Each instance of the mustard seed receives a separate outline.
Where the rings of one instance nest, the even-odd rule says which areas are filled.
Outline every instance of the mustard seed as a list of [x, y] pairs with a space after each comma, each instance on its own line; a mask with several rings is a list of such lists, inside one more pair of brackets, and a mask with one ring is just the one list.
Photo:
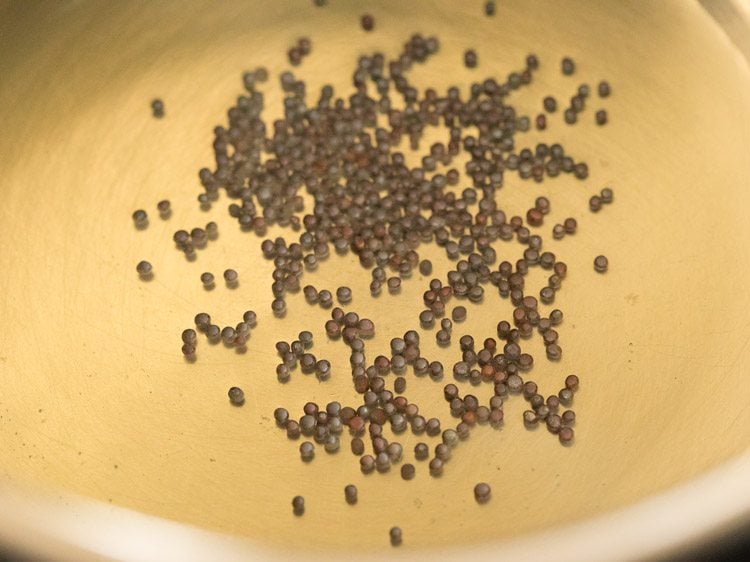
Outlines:
[[387, 286], [390, 293], [396, 293], [400, 291], [401, 285], [401, 279], [398, 277], [390, 277], [387, 281]]
[[569, 427], [563, 427], [559, 430], [558, 437], [562, 444], [566, 445], [572, 442], [574, 438], [574, 430]]
[[358, 437], [354, 437], [351, 442], [351, 447], [352, 453], [359, 456], [363, 454], [365, 448], [363, 440]]
[[449, 345], [451, 341], [451, 336], [449, 332], [444, 329], [439, 329], [436, 334], [436, 339], [438, 346], [445, 347]]
[[143, 209], [139, 209], [133, 213], [133, 221], [135, 224], [136, 228], [142, 229], [148, 226], [148, 214]]
[[303, 441], [305, 442], [301, 443], [299, 448], [301, 459], [306, 462], [311, 461], [314, 457], [314, 444], [308, 441]]
[[491, 494], [491, 487], [486, 483], [482, 482], [475, 485], [474, 489], [474, 493], [476, 501], [481, 504], [485, 503], [490, 500]]
[[579, 377], [573, 374], [572, 375], [568, 375], [565, 380], [565, 387], [571, 390], [575, 391], [578, 387], [579, 383]]
[[241, 388], [237, 387], [231, 387], [228, 392], [228, 395], [231, 403], [235, 406], [241, 406], [245, 403], [245, 398], [244, 393]]
[[400, 394], [402, 394], [406, 389], [406, 379], [403, 377], [397, 377], [394, 382], [394, 391]]
[[549, 414], [546, 419], [546, 423], [548, 430], [552, 433], [558, 433], [562, 427], [562, 421], [560, 417], [556, 414]]
[[575, 423], [576, 415], [574, 411], [572, 410], [566, 410], [562, 413], [561, 417], [563, 424], [568, 425], [572, 425]]
[[292, 503], [293, 511], [294, 515], [299, 516], [303, 515], [305, 510], [305, 502], [303, 497], [298, 495], [293, 498]]
[[373, 16], [369, 15], [370, 14], [366, 14], [361, 17], [360, 22], [363, 30], [368, 32], [373, 30], [375, 22]]
[[598, 212], [601, 208], [603, 202], [602, 201], [601, 197], [597, 195], [593, 195], [589, 200], [589, 207], [592, 212]]
[[523, 417], [524, 423], [528, 426], [535, 426], [538, 421], [537, 413], [531, 410], [527, 410], [523, 413]]
[[296, 439], [300, 437], [301, 431], [299, 423], [293, 420], [289, 420], [286, 426], [287, 437], [291, 439]]
[[562, 354], [562, 350], [558, 344], [551, 344], [546, 347], [546, 354], [549, 359], [553, 361], [559, 360]]
[[153, 274], [153, 269], [151, 263], [147, 261], [143, 260], [138, 263], [136, 269], [140, 277], [145, 280], [150, 278]]
[[570, 405], [573, 399], [573, 391], [567, 388], [563, 388], [558, 392], [559, 401], [564, 405]]
[[337, 289], [336, 294], [338, 301], [342, 304], [347, 304], [351, 302], [352, 298], [352, 290], [348, 287], [344, 286]]
[[597, 272], [602, 273], [606, 272], [608, 268], [608, 259], [602, 255], [598, 255], [594, 260], [594, 267]]
[[325, 289], [318, 292], [318, 302], [322, 308], [326, 309], [330, 308], [333, 304], [333, 296], [331, 292]]
[[575, 70], [575, 66], [574, 61], [570, 58], [566, 57], [561, 60], [561, 69], [563, 74], [568, 76], [573, 74]]
[[556, 411], [558, 408], [560, 403], [560, 399], [556, 396], [555, 395], [551, 395], [547, 398], [546, 403], [547, 407], [552, 411]]
[[563, 312], [558, 309], [553, 309], [550, 314], [549, 319], [552, 325], [555, 326], [559, 325], [563, 320]]
[[366, 474], [371, 473], [375, 468], [375, 460], [371, 455], [367, 454], [360, 457], [360, 467], [362, 472]]
[[401, 475], [404, 480], [410, 480], [414, 478], [416, 470], [414, 465], [409, 463], [405, 463], [407, 464], [402, 465], [401, 470], [400, 468]]
[[358, 499], [358, 491], [356, 486], [352, 484], [348, 484], [350, 485], [345, 486], [344, 491], [345, 500], [348, 504], [353, 505], [357, 503]]
[[289, 420], [289, 413], [285, 408], [279, 407], [274, 410], [274, 417], [278, 426], [284, 428], [287, 424]]
[[151, 105], [152, 113], [153, 117], [158, 119], [163, 118], [165, 113], [164, 102], [160, 98], [152, 99]]

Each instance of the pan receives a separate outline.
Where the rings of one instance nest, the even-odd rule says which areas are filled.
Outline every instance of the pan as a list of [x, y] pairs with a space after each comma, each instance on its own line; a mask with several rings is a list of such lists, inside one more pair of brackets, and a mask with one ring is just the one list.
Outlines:
[[[0, 166], [3, 232], [0, 285], [3, 341], [0, 351], [0, 440], [3, 444], [0, 536], [9, 550], [55, 559], [239, 559], [402, 556], [408, 558], [533, 560], [552, 555], [562, 560], [648, 559], [674, 554], [742, 525], [750, 509], [750, 385], [747, 378], [750, 330], [748, 186], [750, 178], [750, 72], [742, 51], [748, 13], [743, 3], [498, 1], [494, 17], [485, 16], [482, 2], [254, 2], [5, 2], [0, 8]], [[284, 319], [271, 314], [273, 262], [262, 258], [261, 237], [242, 231], [227, 213], [227, 196], [200, 208], [198, 170], [212, 163], [212, 132], [243, 90], [242, 72], [265, 66], [271, 76], [264, 90], [267, 123], [283, 115], [278, 73], [289, 68], [286, 51], [301, 37], [310, 37], [313, 51], [294, 72], [314, 97], [326, 83], [347, 96], [358, 56], [377, 51], [395, 57], [414, 32], [440, 38], [438, 55], [411, 71], [414, 83], [440, 91], [491, 76], [503, 79], [534, 52], [541, 63], [532, 83], [511, 99], [521, 113], [535, 117], [546, 94], [566, 101], [579, 85], [609, 81], [613, 93], [606, 99], [594, 97], [576, 126], [565, 126], [559, 111], [545, 131], [528, 130], [523, 143], [560, 142], [590, 167], [584, 182], [567, 175], [536, 184], [509, 177], [496, 200], [509, 216], [523, 216], [540, 195], [553, 202], [544, 230], [568, 217], [577, 218], [578, 232], [548, 245], [570, 269], [554, 304], [566, 313], [558, 329], [565, 353], [559, 362], [546, 361], [542, 342], [528, 341], [540, 393], [556, 394], [569, 374], [579, 375], [574, 443], [565, 447], [542, 426], [533, 431], [523, 425], [524, 399], [506, 399], [503, 428], [480, 427], [456, 448], [439, 479], [417, 460], [414, 480], [402, 480], [398, 470], [364, 475], [345, 438], [336, 455], [318, 449], [313, 462], [301, 463], [298, 448], [274, 422], [275, 407], [298, 413], [307, 401], [355, 403], [345, 345], [327, 339], [323, 327], [331, 311], [308, 305], [300, 292], [289, 296]], [[370, 273], [350, 254], [333, 254], [302, 282], [331, 290], [347, 284], [355, 295], [350, 307], [376, 323], [371, 353], [386, 353], [390, 339], [416, 328], [429, 276], [418, 274], [404, 280], [399, 294], [369, 295]], [[193, 362], [182, 357], [180, 334], [202, 310], [226, 325], [248, 310], [257, 311], [258, 325], [243, 351], [200, 343]], [[459, 336], [495, 337], [497, 323], [513, 314], [509, 300], [488, 294], [454, 330], [451, 346], [439, 347], [432, 331], [422, 331], [422, 354], [449, 367], [456, 358]], [[276, 341], [292, 341], [302, 329], [313, 332], [315, 355], [331, 359], [333, 376], [326, 383], [297, 374], [284, 386], [276, 380]], [[450, 377], [442, 382], [408, 376], [408, 392], [426, 417], [448, 415], [442, 389]], [[191, 262], [173, 247], [173, 232], [215, 221], [220, 234]], [[434, 263], [433, 277], [444, 278], [454, 264], [438, 246], [427, 244], [419, 252]], [[606, 186], [614, 190], [614, 202], [596, 214], [588, 210], [588, 199]], [[492, 499], [478, 506], [472, 492], [478, 481], [492, 485]], [[153, 279], [143, 283], [134, 269], [141, 259], [154, 264]], [[130, 215], [141, 207], [150, 214], [148, 229], [137, 230]], [[244, 406], [231, 407], [226, 391], [236, 385], [245, 391]], [[289, 504], [296, 494], [306, 497], [306, 515], [295, 517]], [[239, 272], [238, 286], [228, 289], [219, 276], [228, 267]], [[345, 503], [342, 489], [352, 483], [360, 490], [356, 507]], [[207, 292], [198, 279], [205, 270], [217, 274], [216, 288]], [[462, 65], [464, 51], [475, 48], [480, 63], [473, 69]], [[518, 246], [498, 246], [498, 260], [518, 258]], [[391, 547], [387, 533], [395, 525], [404, 533], [401, 547]], [[591, 261], [599, 254], [610, 260], [606, 274], [595, 272]], [[577, 62], [573, 77], [559, 72], [563, 56]], [[420, 437], [409, 434], [401, 438], [407, 458]], [[169, 199], [172, 215], [162, 221], [155, 204]], [[164, 118], [154, 119], [150, 103], [164, 100]], [[593, 115], [600, 107], [609, 114], [606, 126], [597, 126]], [[371, 33], [359, 26], [365, 12], [376, 21]], [[271, 226], [265, 237], [288, 235], [289, 227]]]

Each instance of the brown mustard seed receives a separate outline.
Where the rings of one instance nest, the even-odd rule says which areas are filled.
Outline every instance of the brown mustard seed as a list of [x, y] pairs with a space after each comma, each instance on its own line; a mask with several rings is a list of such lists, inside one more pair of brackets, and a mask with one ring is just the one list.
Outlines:
[[422, 275], [427, 276], [432, 274], [433, 267], [431, 262], [432, 261], [424, 259], [426, 260], [422, 260], [419, 264], [419, 270]]
[[353, 454], [358, 455], [363, 455], [365, 447], [362, 438], [354, 437], [351, 442], [351, 449]]
[[163, 118], [165, 113], [164, 102], [159, 98], [155, 98], [157, 99], [152, 100], [151, 104], [152, 114], [154, 118]]
[[551, 344], [546, 347], [546, 354], [549, 360], [554, 361], [559, 360], [562, 355], [562, 350], [558, 344]]
[[568, 375], [565, 380], [565, 387], [569, 389], [574, 391], [578, 388], [579, 382], [579, 377], [573, 374], [574, 375]]
[[562, 427], [562, 421], [559, 415], [555, 414], [550, 414], [546, 417], [546, 421], [547, 429], [552, 433], [558, 433]]
[[595, 115], [595, 118], [596, 124], [601, 126], [607, 123], [608, 119], [608, 116], [606, 110], [598, 110]]
[[539, 196], [535, 201], [535, 206], [534, 208], [544, 215], [549, 214], [551, 207], [549, 199], [543, 196]]
[[389, 532], [390, 541], [393, 546], [399, 546], [402, 542], [402, 531], [400, 527], [392, 527]]
[[462, 322], [466, 320], [467, 314], [467, 309], [463, 306], [456, 306], [452, 311], [451, 316], [454, 322]]
[[362, 15], [360, 21], [362, 29], [368, 32], [374, 29], [375, 22], [373, 16], [368, 14]]
[[401, 285], [401, 279], [398, 277], [390, 277], [387, 281], [387, 286], [390, 293], [396, 293], [400, 291]]
[[302, 51], [297, 47], [293, 47], [288, 50], [287, 55], [289, 62], [292, 66], [297, 66], [301, 63], [303, 56]]
[[589, 200], [589, 207], [592, 212], [597, 212], [601, 209], [602, 203], [601, 197], [597, 195], [593, 195]]
[[407, 464], [402, 465], [401, 470], [400, 468], [402, 478], [405, 480], [410, 480], [414, 478], [416, 470], [414, 465], [409, 463], [405, 463]]
[[553, 395], [551, 395], [547, 398], [546, 403], [547, 407], [552, 411], [556, 411], [559, 406], [560, 401], [558, 397]]
[[157, 203], [157, 210], [159, 213], [161, 218], [164, 219], [168, 218], [171, 212], [171, 204], [169, 200], [162, 200]]
[[563, 424], [568, 425], [572, 425], [575, 423], [576, 415], [574, 411], [572, 410], [566, 410], [562, 413], [561, 417]]
[[449, 345], [451, 341], [451, 336], [450, 332], [449, 332], [444, 329], [439, 329], [436, 334], [436, 341], [439, 346], [444, 347]]
[[402, 394], [406, 389], [406, 379], [403, 377], [397, 377], [394, 382], [394, 391], [400, 394]]
[[523, 417], [524, 423], [528, 426], [535, 426], [538, 421], [537, 413], [531, 410], [527, 410], [523, 413]]
[[357, 503], [358, 499], [358, 491], [356, 486], [352, 484], [348, 484], [350, 485], [345, 486], [344, 491], [345, 500], [348, 504], [353, 505]]
[[421, 327], [425, 329], [429, 329], [433, 327], [435, 323], [435, 314], [430, 310], [425, 310], [420, 313], [419, 318], [420, 323]]
[[594, 268], [597, 272], [602, 273], [606, 272], [608, 268], [608, 258], [602, 255], [598, 255], [594, 260]]
[[575, 218], [569, 217], [564, 220], [563, 226], [566, 234], [575, 234], [577, 230], [577, 222]]
[[575, 70], [575, 66], [574, 61], [570, 58], [566, 57], [561, 60], [561, 69], [563, 74], [567, 76], [572, 75]]
[[375, 460], [371, 455], [367, 454], [360, 457], [360, 468], [363, 473], [367, 474], [372, 472], [375, 468]]
[[135, 211], [132, 215], [133, 220], [135, 225], [138, 229], [143, 229], [148, 226], [148, 216], [145, 210], [140, 209]]
[[137, 272], [142, 279], [149, 279], [152, 275], [153, 269], [151, 263], [147, 261], [143, 260], [138, 263], [136, 267]]
[[468, 68], [475, 68], [478, 63], [478, 59], [476, 51], [472, 49], [467, 49], [464, 54], [464, 65]]
[[429, 454], [429, 446], [425, 443], [421, 442], [416, 444], [414, 450], [416, 460], [424, 460], [428, 458]]
[[526, 215], [527, 223], [531, 226], [537, 227], [543, 225], [543, 215], [541, 211], [535, 208], [533, 208], [528, 210]]
[[487, 483], [481, 482], [476, 484], [474, 488], [474, 495], [477, 502], [481, 504], [485, 503], [490, 500], [491, 494], [491, 488]]
[[203, 332], [207, 329], [210, 324], [211, 320], [210, 315], [202, 312], [195, 315], [194, 322], [198, 330]]
[[563, 320], [563, 315], [562, 311], [558, 309], [554, 309], [550, 314], [549, 318], [552, 325], [555, 326], [559, 325]]
[[573, 391], [567, 388], [562, 388], [558, 394], [559, 402], [567, 406], [571, 404], [573, 399]]
[[303, 496], [295, 496], [292, 501], [293, 512], [295, 516], [300, 516], [304, 514], [305, 508], [305, 502]]
[[286, 425], [286, 429], [288, 438], [292, 439], [296, 439], [300, 437], [301, 433], [301, 429], [298, 422], [293, 420], [289, 420]]
[[569, 427], [562, 427], [558, 433], [558, 438], [562, 444], [567, 444], [571, 443], [574, 439], [575, 434], [573, 429]]
[[228, 392], [228, 394], [231, 404], [235, 406], [242, 406], [245, 401], [245, 397], [244, 393], [241, 388], [237, 387], [231, 387]]
[[347, 304], [351, 302], [352, 298], [352, 292], [350, 288], [345, 286], [337, 288], [336, 294], [338, 301], [342, 304]]

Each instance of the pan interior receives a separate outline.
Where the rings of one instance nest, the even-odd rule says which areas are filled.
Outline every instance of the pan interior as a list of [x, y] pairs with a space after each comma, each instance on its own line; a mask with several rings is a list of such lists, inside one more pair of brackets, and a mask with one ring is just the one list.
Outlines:
[[[402, 526], [406, 548], [477, 543], [566, 523], [626, 505], [704, 472], [749, 447], [748, 286], [750, 82], [747, 66], [696, 3], [499, 1], [497, 16], [486, 18], [479, 2], [380, 2], [368, 8], [376, 19], [375, 32], [365, 34], [358, 25], [362, 4], [332, 1], [328, 7], [265, 0], [252, 2], [132, 3], [7, 4], [0, 19], [2, 223], [0, 311], [6, 327], [0, 353], [0, 474], [10, 482], [32, 482], [191, 524], [291, 548], [377, 549], [386, 547], [389, 527]], [[479, 427], [457, 447], [441, 478], [429, 477], [426, 463], [413, 461], [412, 448], [419, 439], [437, 445], [437, 438], [403, 436], [407, 462], [415, 462], [418, 476], [407, 483], [396, 470], [363, 476], [345, 438], [335, 456], [318, 447], [314, 462], [300, 463], [298, 446], [273, 424], [272, 410], [283, 405], [297, 416], [306, 401], [355, 403], [344, 344], [327, 341], [322, 327], [330, 312], [307, 305], [301, 293], [290, 297], [285, 320], [270, 314], [272, 263], [262, 259], [259, 238], [239, 231], [222, 198], [209, 212], [199, 211], [197, 170], [212, 163], [211, 132], [241, 91], [241, 72], [263, 65], [272, 72], [265, 94], [268, 120], [281, 112], [278, 71], [287, 68], [285, 52], [300, 35], [312, 38], [313, 52], [294, 73], [307, 81], [310, 100], [326, 82], [347, 95], [357, 55], [378, 50], [394, 56], [414, 31], [441, 38], [440, 54], [411, 73], [417, 85], [439, 90], [492, 76], [502, 79], [534, 51], [542, 63], [533, 83], [510, 101], [532, 117], [550, 92], [564, 105], [580, 84], [609, 79], [613, 93], [606, 101], [593, 96], [578, 125], [566, 127], [558, 110], [546, 131], [517, 136], [522, 143], [559, 142], [591, 168], [586, 182], [562, 176], [536, 185], [509, 174], [497, 200], [508, 215], [523, 215], [539, 194], [549, 196], [553, 208], [544, 225], [545, 245], [570, 267], [555, 303], [566, 315], [559, 329], [564, 355], [560, 363], [548, 363], [538, 337], [523, 345], [538, 359], [531, 375], [545, 395], [558, 392], [567, 374], [580, 375], [575, 445], [565, 448], [543, 428], [529, 432], [520, 420], [526, 403], [519, 397], [507, 400], [503, 430]], [[345, 283], [355, 291], [351, 307], [377, 324], [367, 355], [387, 353], [389, 339], [416, 327], [427, 277], [405, 279], [400, 296], [369, 297], [369, 274], [350, 256], [334, 256], [302, 281], [332, 290]], [[200, 342], [197, 362], [188, 365], [180, 354], [180, 333], [199, 311], [208, 311], [219, 325], [235, 324], [248, 308], [260, 317], [245, 354]], [[489, 291], [482, 306], [468, 304], [468, 320], [455, 328], [450, 349], [437, 348], [433, 332], [422, 332], [422, 354], [449, 367], [457, 360], [459, 335], [494, 336], [497, 321], [510, 318], [510, 303]], [[297, 372], [284, 387], [276, 382], [274, 341], [294, 339], [303, 328], [314, 332], [314, 353], [333, 362], [333, 377], [324, 385]], [[190, 264], [172, 246], [173, 231], [217, 221], [221, 236]], [[450, 419], [440, 384], [408, 375], [407, 396], [420, 404], [422, 415]], [[239, 288], [203, 291], [198, 275], [232, 267], [240, 274]], [[598, 214], [587, 211], [588, 197], [611, 185], [616, 201]], [[419, 248], [435, 265], [434, 276], [444, 278], [452, 263], [435, 246]], [[578, 233], [554, 242], [550, 228], [570, 215], [578, 220]], [[473, 486], [482, 480], [491, 484], [493, 499], [482, 507], [473, 500]], [[139, 282], [134, 265], [143, 258], [155, 264], [154, 281]], [[497, 245], [498, 259], [518, 260], [523, 248], [515, 242]], [[246, 391], [244, 408], [229, 407], [226, 390], [236, 384]], [[151, 226], [135, 231], [130, 213], [147, 208]], [[154, 206], [163, 197], [172, 200], [172, 218], [161, 222]], [[463, 68], [462, 52], [472, 46], [480, 56], [477, 70]], [[153, 120], [148, 103], [157, 96], [165, 100], [166, 118]], [[353, 507], [344, 502], [343, 487], [351, 482], [359, 487], [359, 504]], [[575, 76], [562, 77], [558, 64], [566, 54], [578, 62]], [[306, 497], [306, 516], [294, 518], [290, 499], [298, 493]], [[606, 254], [611, 266], [605, 275], [594, 273], [592, 260]], [[597, 128], [592, 114], [600, 107], [608, 110], [611, 122]], [[492, 387], [464, 388], [487, 401]]]

